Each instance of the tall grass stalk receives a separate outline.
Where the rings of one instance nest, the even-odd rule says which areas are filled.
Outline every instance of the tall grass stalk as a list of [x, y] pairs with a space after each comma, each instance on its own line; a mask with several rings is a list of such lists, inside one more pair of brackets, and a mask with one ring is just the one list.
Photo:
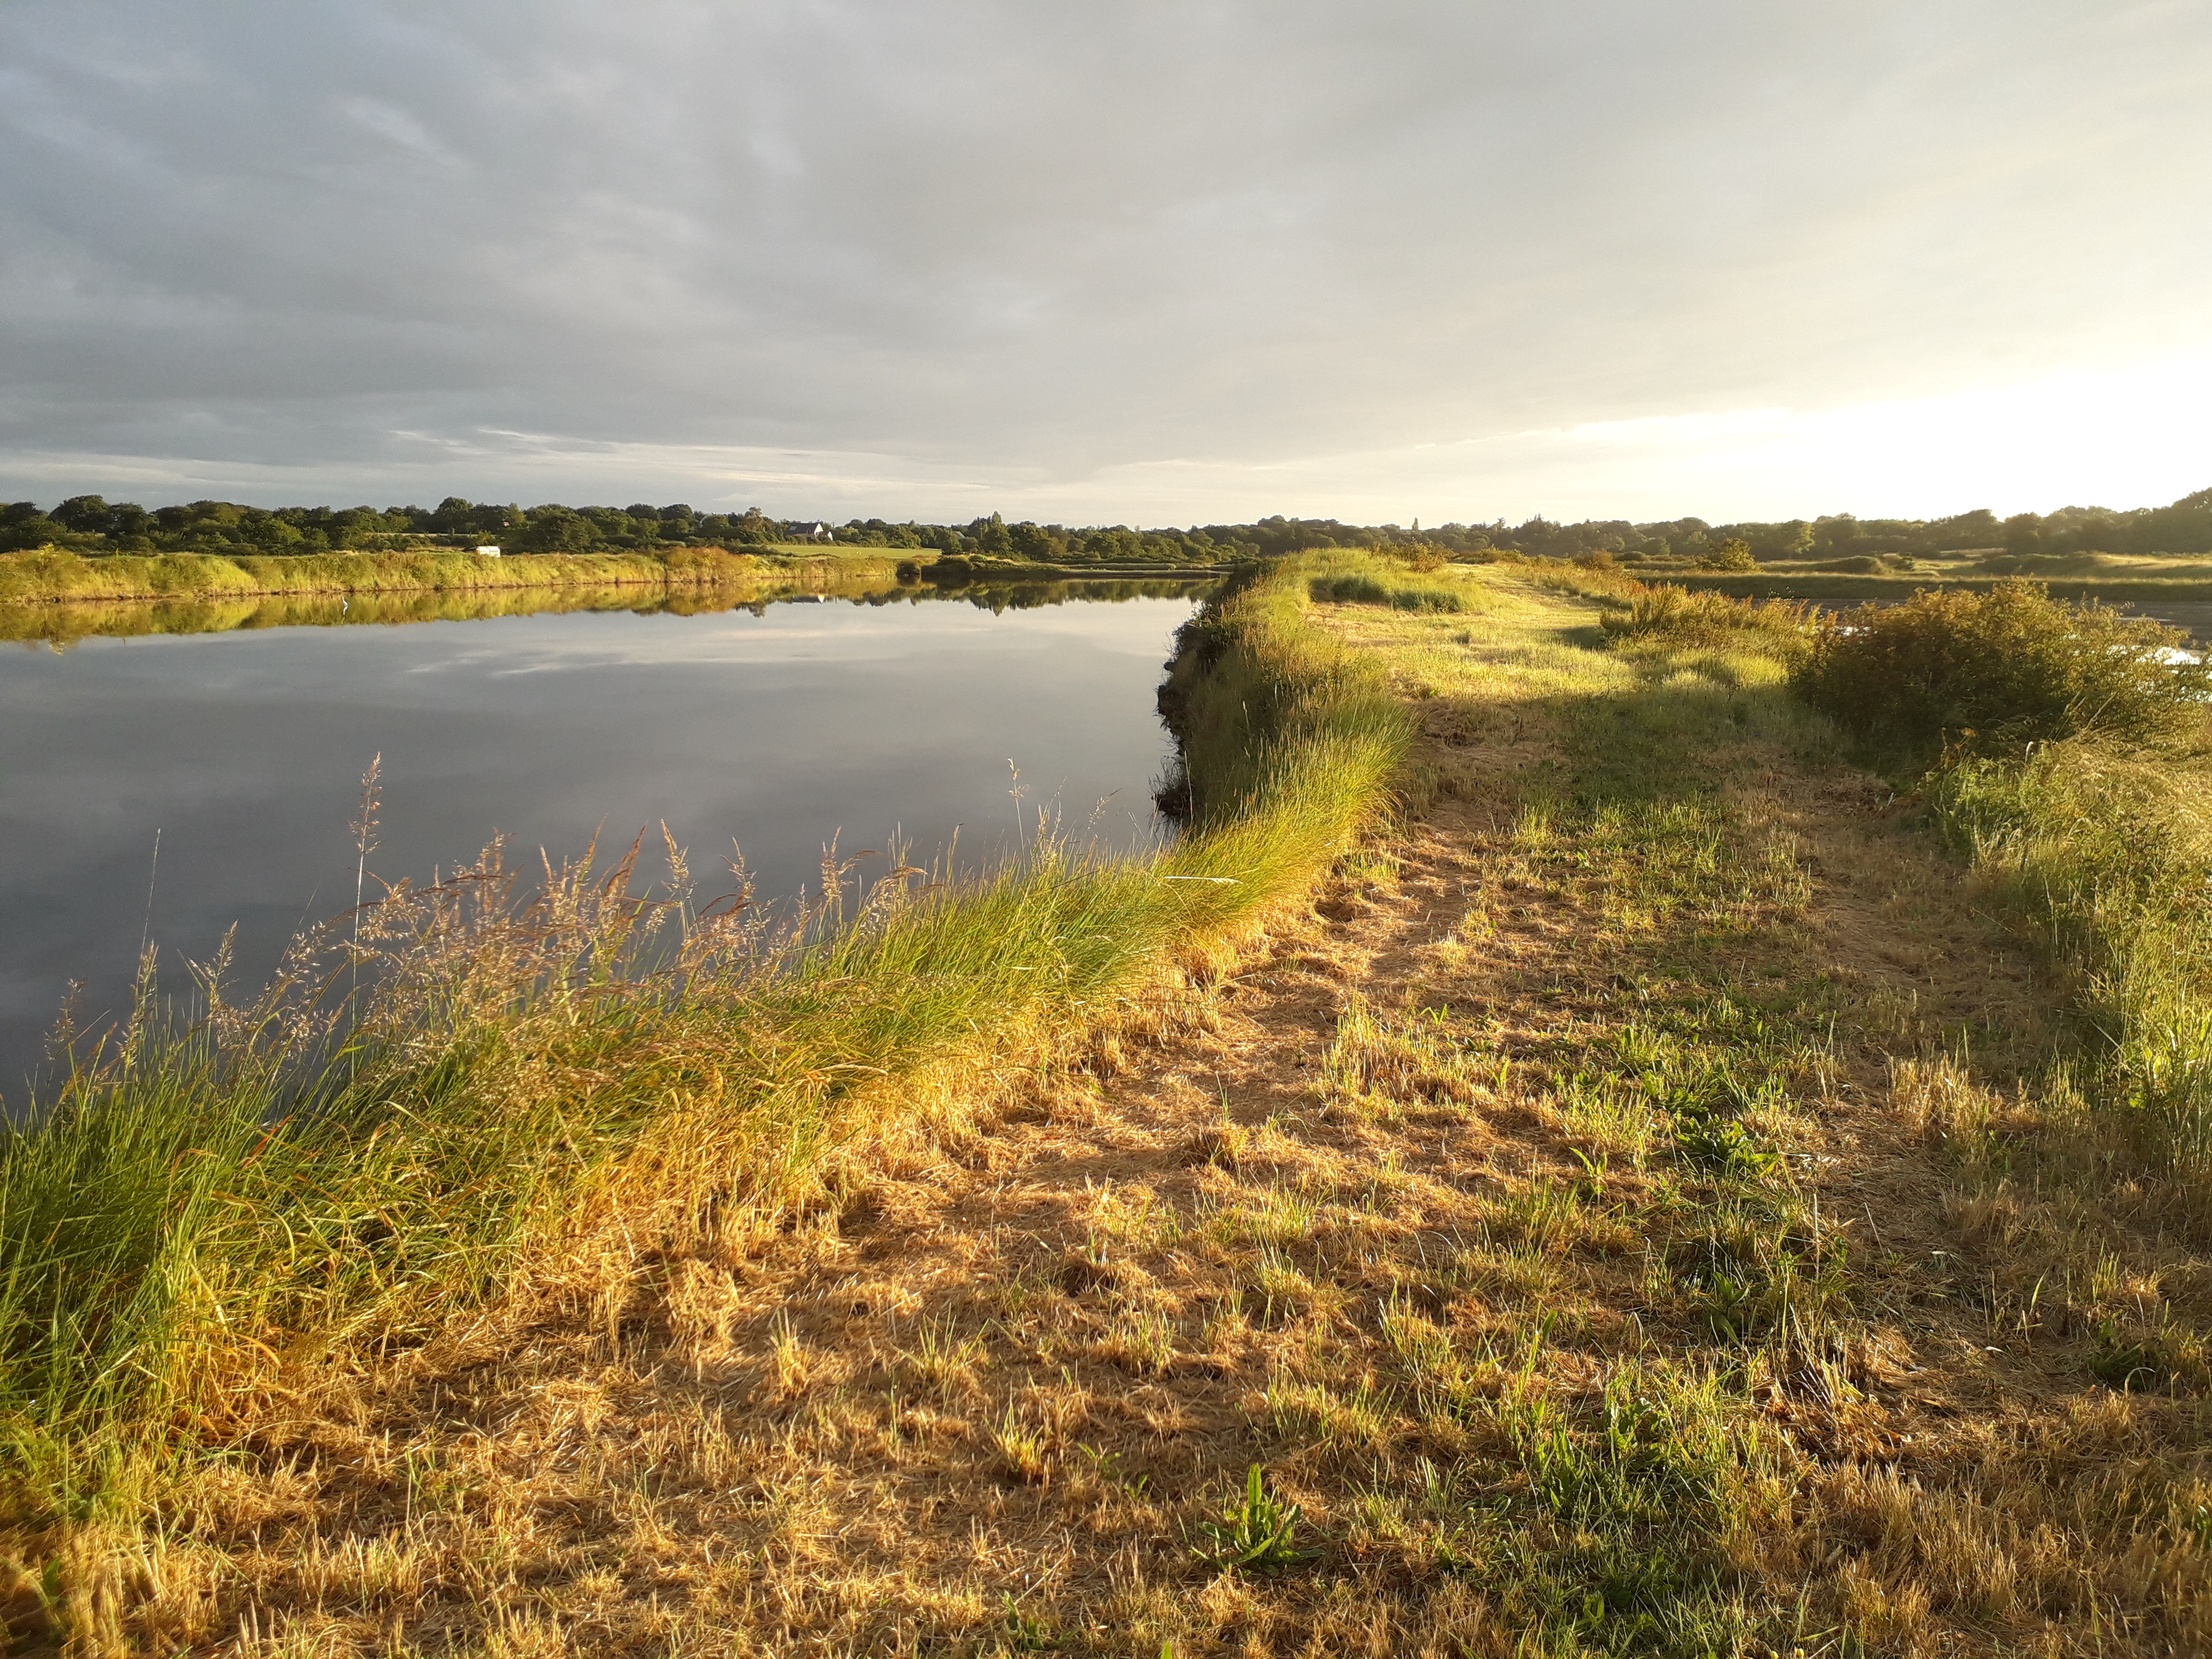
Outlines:
[[1246, 576], [1188, 630], [1173, 680], [1200, 812], [1176, 846], [1149, 859], [1111, 860], [1042, 832], [1020, 860], [957, 882], [902, 866], [855, 895], [847, 866], [826, 862], [822, 890], [794, 911], [763, 910], [738, 866], [734, 895], [700, 908], [678, 848], [665, 890], [635, 891], [638, 846], [604, 871], [591, 854], [526, 893], [495, 843], [477, 865], [420, 890], [403, 884], [293, 948], [271, 985], [247, 1005], [229, 1002], [222, 957], [198, 971], [200, 1015], [187, 1025], [162, 1018], [148, 957], [134, 1018], [115, 1042], [88, 1056], [67, 1043], [68, 1073], [29, 1121], [0, 1133], [0, 1521], [33, 1524], [99, 1508], [103, 1471], [137, 1455], [238, 1431], [275, 1395], [308, 1395], [352, 1353], [428, 1340], [465, 1311], [512, 1293], [603, 1284], [661, 1247], [714, 1233], [817, 1192], [839, 1158], [993, 1068], [1032, 1054], [1160, 971], [1172, 951], [1232, 936], [1305, 887], [1381, 809], [1411, 729], [1375, 670], [1341, 656], [1300, 624], [1306, 589], [1297, 571]]
[[2098, 734], [2037, 745], [2024, 760], [1966, 759], [1929, 775], [1925, 792], [1939, 822], [1966, 854], [1997, 877], [2012, 903], [2036, 923], [2056, 960], [2076, 978], [2078, 1001], [2099, 1035], [2103, 1091], [2155, 1163], [2197, 1177], [2212, 1174], [2212, 771], [2200, 757], [2147, 755]]

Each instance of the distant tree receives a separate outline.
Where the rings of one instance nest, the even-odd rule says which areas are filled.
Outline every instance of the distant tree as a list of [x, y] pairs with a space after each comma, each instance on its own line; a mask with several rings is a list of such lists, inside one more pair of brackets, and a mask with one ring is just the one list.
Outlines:
[[362, 506], [333, 513], [325, 532], [331, 547], [339, 549], [356, 548], [368, 545], [374, 538], [386, 528], [382, 514], [374, 508]]
[[1005, 527], [1010, 550], [1014, 556], [1036, 562], [1043, 563], [1053, 562], [1065, 552], [1064, 545], [1046, 528], [1031, 522], [1025, 521]]
[[516, 550], [522, 552], [572, 554], [586, 551], [599, 539], [597, 527], [579, 512], [557, 504], [550, 504], [530, 509], [527, 523], [515, 540]]
[[0, 551], [27, 550], [48, 544], [67, 534], [63, 526], [40, 512], [34, 501], [21, 501], [0, 508]]
[[2212, 553], [2212, 488], [2182, 497], [2167, 507], [2147, 513], [2136, 537], [2136, 551], [2182, 554]]
[[[269, 554], [315, 550], [304, 545], [307, 533], [274, 513], [250, 511], [242, 515], [238, 532], [243, 542]], [[325, 538], [318, 535], [317, 544], [325, 544]]]
[[104, 535], [114, 527], [114, 511], [100, 495], [86, 495], [70, 498], [59, 503], [49, 515], [53, 521], [68, 531]]
[[1928, 551], [2001, 545], [2003, 531], [1992, 511], [1985, 508], [1972, 510], [1941, 521], [1929, 527], [1936, 532], [1932, 539], [1941, 546], [1929, 546]]
[[428, 516], [424, 527], [434, 532], [453, 534], [474, 533], [477, 527], [474, 518], [478, 509], [467, 498], [447, 496]]
[[1749, 543], [1737, 537], [1723, 541], [1711, 549], [1702, 562], [1703, 568], [1723, 572], [1742, 572], [1755, 571], [1759, 568]]
[[1010, 550], [1012, 544], [1011, 536], [1000, 514], [994, 513], [987, 519], [978, 519], [969, 525], [969, 534], [981, 551], [988, 554], [1003, 556]]

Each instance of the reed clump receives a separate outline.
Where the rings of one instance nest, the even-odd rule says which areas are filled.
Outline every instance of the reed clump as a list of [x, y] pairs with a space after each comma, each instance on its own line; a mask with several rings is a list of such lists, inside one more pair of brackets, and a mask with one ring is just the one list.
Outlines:
[[2029, 920], [2075, 986], [2076, 1000], [2096, 1038], [2094, 1079], [2111, 1122], [2154, 1166], [2200, 1180], [2212, 1171], [2212, 768], [2202, 756], [2149, 755], [2098, 732], [2038, 745], [2023, 758], [1960, 757], [1928, 777], [1924, 792], [1938, 822], [1960, 849], [1995, 877], [2010, 907]]
[[1660, 643], [1671, 647], [1743, 646], [1789, 658], [1803, 651], [1810, 620], [1808, 606], [1784, 601], [1743, 602], [1719, 594], [1667, 585], [1639, 586], [1628, 597], [1626, 609], [1606, 611], [1599, 621], [1607, 637], [1619, 644]]
[[495, 845], [477, 866], [419, 890], [404, 884], [297, 945], [262, 994], [234, 1004], [222, 959], [198, 970], [200, 1013], [186, 1025], [161, 1016], [149, 957], [129, 1027], [95, 1051], [58, 1033], [67, 1076], [27, 1121], [0, 1133], [0, 1524], [21, 1533], [129, 1511], [174, 1448], [238, 1430], [278, 1397], [303, 1405], [356, 1353], [428, 1341], [466, 1311], [555, 1282], [584, 1260], [611, 1284], [653, 1255], [805, 1203], [849, 1157], [983, 1073], [1037, 1053], [1162, 971], [1171, 953], [1222, 941], [1304, 889], [1383, 806], [1410, 728], [1372, 671], [1348, 663], [1300, 629], [1301, 580], [1254, 572], [1194, 623], [1176, 669], [1193, 769], [1206, 803], [1177, 846], [1149, 859], [1111, 860], [1042, 831], [1022, 859], [960, 881], [902, 863], [861, 890], [851, 860], [825, 860], [821, 888], [793, 908], [757, 905], [739, 866], [732, 894], [702, 906], [674, 845], [665, 888], [636, 891], [637, 846], [605, 871], [589, 856], [526, 888]]

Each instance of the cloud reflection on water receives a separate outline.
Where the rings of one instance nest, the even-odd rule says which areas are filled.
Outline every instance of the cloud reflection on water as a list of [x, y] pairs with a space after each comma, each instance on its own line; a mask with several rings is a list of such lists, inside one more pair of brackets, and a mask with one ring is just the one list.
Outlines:
[[737, 841], [772, 895], [811, 880], [824, 840], [875, 848], [900, 829], [927, 854], [959, 830], [963, 855], [984, 858], [1012, 839], [1007, 760], [1021, 765], [1030, 806], [1055, 800], [1079, 825], [1108, 797], [1098, 835], [1121, 847], [1157, 835], [1148, 793], [1170, 747], [1152, 706], [1161, 663], [1189, 601], [1152, 599], [1002, 612], [957, 605], [774, 606], [765, 615], [584, 612], [393, 627], [309, 628], [83, 641], [68, 653], [0, 652], [0, 1094], [13, 1098], [71, 976], [88, 979], [88, 1012], [117, 1008], [144, 920], [153, 836], [162, 834], [152, 927], [169, 961], [210, 954], [227, 926], [240, 923], [242, 975], [258, 980], [295, 927], [350, 901], [354, 863], [346, 835], [363, 768], [381, 752], [386, 789], [379, 872], [419, 880], [470, 860], [495, 830], [558, 859], [665, 820], [705, 868]]

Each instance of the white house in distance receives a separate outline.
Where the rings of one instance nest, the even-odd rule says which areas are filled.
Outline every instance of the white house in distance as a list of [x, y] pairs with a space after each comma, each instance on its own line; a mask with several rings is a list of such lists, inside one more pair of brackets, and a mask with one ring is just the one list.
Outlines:
[[786, 541], [835, 541], [831, 525], [822, 521], [789, 521], [786, 527]]

